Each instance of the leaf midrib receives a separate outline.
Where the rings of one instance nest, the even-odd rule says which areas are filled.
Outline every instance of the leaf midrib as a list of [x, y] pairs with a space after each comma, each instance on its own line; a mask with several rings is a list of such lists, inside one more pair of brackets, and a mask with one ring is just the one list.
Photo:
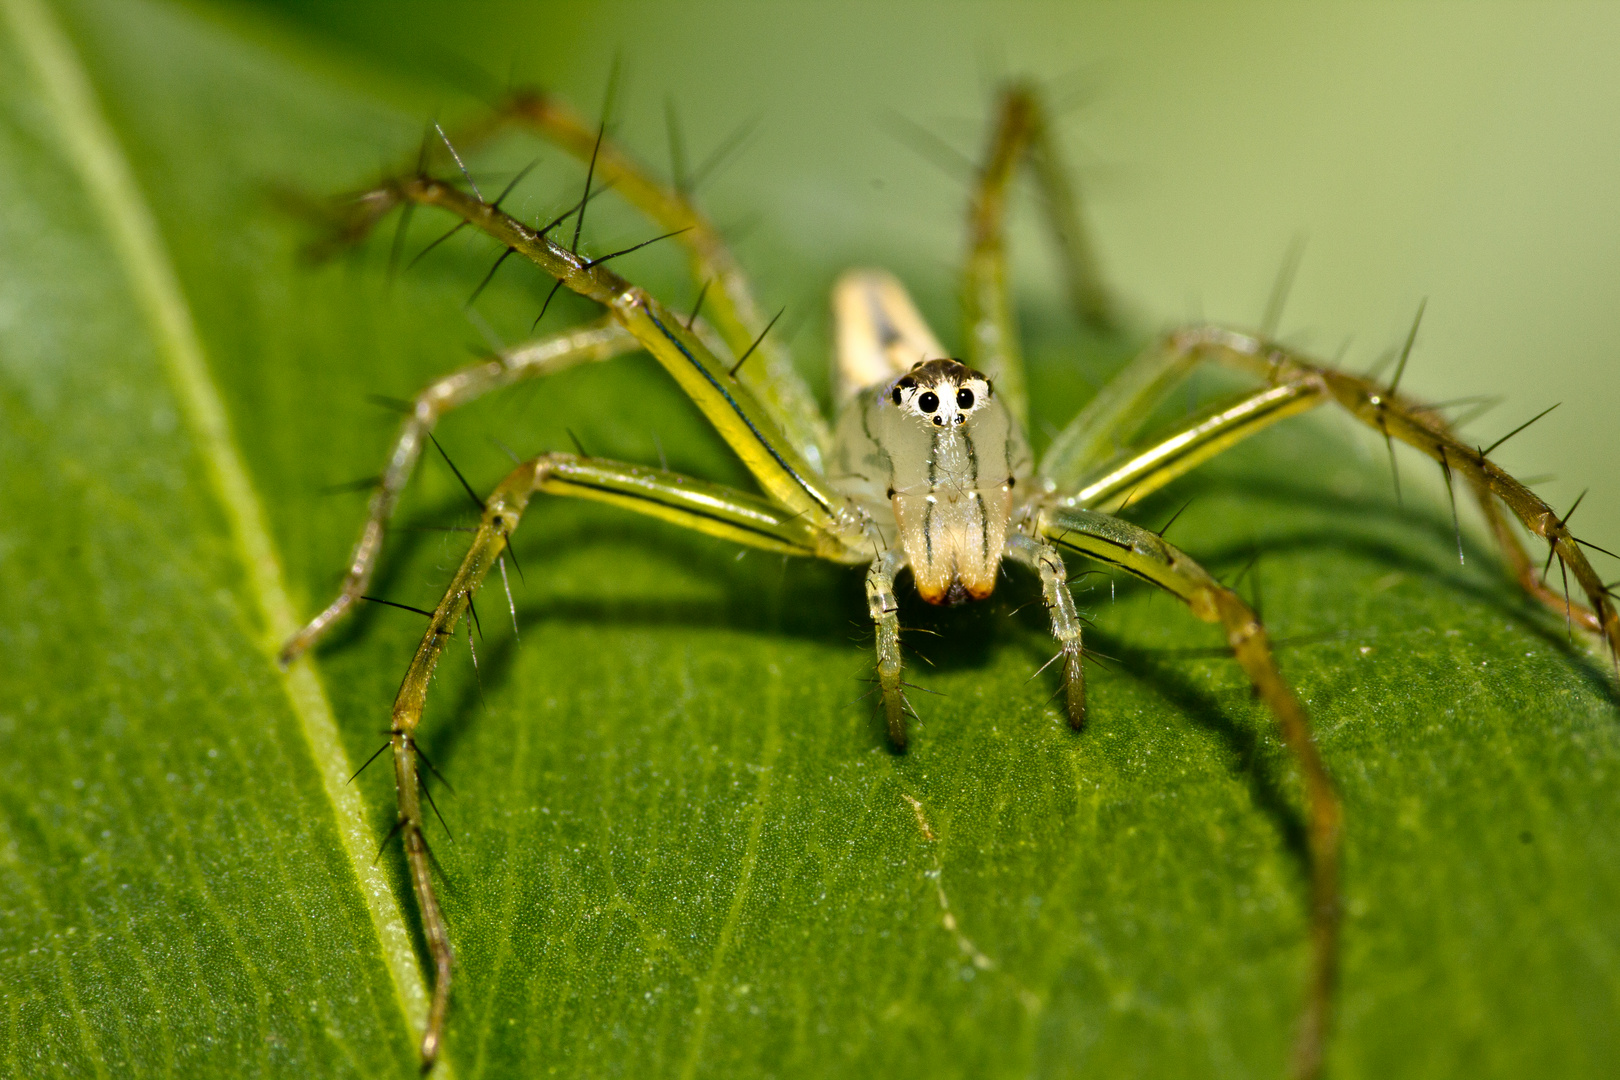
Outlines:
[[[0, 0], [61, 141], [63, 151], [112, 241], [112, 249], [127, 278], [226, 518], [233, 546], [243, 562], [249, 592], [263, 621], [257, 649], [274, 670], [276, 649], [299, 625], [261, 504], [236, 444], [220, 392], [214, 383], [191, 312], [153, 216], [116, 137], [101, 111], [93, 86], [69, 38], [40, 0]], [[360, 793], [346, 782], [351, 770], [327, 695], [312, 661], [307, 657], [279, 676], [320, 775], [333, 817], [406, 1021], [418, 1035], [428, 1010], [425, 979], [403, 916], [385, 874], [371, 857], [377, 840], [366, 822]], [[450, 1078], [449, 1061], [442, 1061], [438, 1075]]]

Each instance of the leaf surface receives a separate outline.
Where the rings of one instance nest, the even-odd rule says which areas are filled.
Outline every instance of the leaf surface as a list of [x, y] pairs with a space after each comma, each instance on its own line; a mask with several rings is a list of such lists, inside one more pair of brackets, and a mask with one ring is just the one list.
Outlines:
[[[406, 396], [483, 344], [461, 306], [497, 251], [460, 236], [388, 287], [385, 235], [349, 259], [312, 269], [296, 257], [304, 233], [270, 192], [339, 192], [412, 155], [427, 97], [333, 62], [323, 48], [232, 15], [125, 4], [13, 5], [0, 46], [0, 685], [0, 1070], [10, 1075], [413, 1075], [420, 944], [398, 854], [369, 861], [393, 819], [387, 771], [333, 783], [374, 751], [421, 622], [406, 611], [369, 607], [322, 650], [305, 683], [279, 675], [268, 658], [282, 621], [325, 602], [353, 540], [364, 498], [321, 491], [376, 472], [397, 419], [366, 395]], [[1298, 791], [1289, 762], [1218, 638], [1168, 598], [1094, 575], [1077, 584], [1095, 652], [1087, 730], [1069, 732], [1036, 671], [1050, 649], [1032, 580], [1012, 571], [992, 602], [944, 612], [903, 600], [922, 723], [908, 755], [890, 754], [866, 692], [870, 639], [858, 573], [733, 550], [609, 508], [537, 502], [522, 528], [514, 636], [497, 586], [483, 594], [478, 662], [451, 652], [431, 696], [424, 745], [451, 784], [433, 838], [458, 962], [446, 1075], [1281, 1075], [1306, 959]], [[1154, 528], [1194, 495], [1171, 537], [1222, 575], [1259, 555], [1260, 599], [1347, 803], [1346, 920], [1334, 1076], [1594, 1076], [1620, 1058], [1620, 725], [1604, 671], [1555, 618], [1527, 606], [1473, 541], [1460, 567], [1443, 503], [1390, 496], [1388, 475], [1341, 426], [1309, 420], [1268, 433], [1131, 513]], [[647, 357], [632, 357], [521, 389], [447, 419], [439, 437], [475, 486], [491, 486], [519, 454], [584, 442], [589, 450], [746, 485], [738, 465]], [[1065, 420], [1131, 344], [1078, 341], [1058, 313], [1036, 305], [1029, 316], [1036, 427]], [[16, 11], [59, 33], [130, 179], [127, 204], [106, 201], [77, 130]], [[460, 533], [399, 530], [375, 592], [430, 607], [462, 552]], [[477, 304], [481, 321], [517, 339], [545, 293], [537, 273], [509, 266]], [[426, 460], [399, 519], [421, 527], [465, 523], [467, 500], [443, 464]], [[772, 289], [809, 295], [862, 252], [830, 246], [766, 267]], [[551, 153], [512, 205], [530, 220], [576, 198], [580, 171]], [[682, 305], [696, 291], [655, 251], [624, 269]], [[649, 229], [604, 202], [586, 240], [605, 252]], [[473, 164], [504, 179], [534, 151], [514, 143]], [[131, 206], [151, 222], [151, 244], [130, 246]], [[557, 329], [589, 311], [561, 301], [543, 324]], [[919, 289], [930, 312], [950, 310], [943, 284]], [[187, 374], [175, 349], [188, 331], [201, 366]], [[803, 357], [821, 356], [825, 329], [795, 340]], [[447, 224], [417, 222], [411, 252]]]

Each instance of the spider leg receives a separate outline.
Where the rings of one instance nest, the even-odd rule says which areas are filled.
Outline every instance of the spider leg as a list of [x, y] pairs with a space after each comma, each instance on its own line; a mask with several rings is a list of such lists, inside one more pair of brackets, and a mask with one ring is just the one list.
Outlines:
[[1152, 443], [1125, 452], [1088, 475], [1074, 490], [1058, 494], [1063, 504], [1116, 513], [1128, 502], [1135, 502], [1272, 423], [1316, 407], [1327, 400], [1312, 383], [1291, 383], [1244, 393], [1203, 410], [1173, 432]]
[[[1569, 604], [1568, 617], [1590, 632], [1601, 635], [1620, 665], [1620, 614], [1562, 515], [1489, 459], [1485, 452], [1462, 441], [1438, 411], [1363, 377], [1335, 370], [1259, 337], [1217, 327], [1193, 327], [1169, 335], [1126, 368], [1055, 440], [1041, 465], [1041, 475], [1063, 505], [1111, 510], [1158, 487], [1274, 421], [1332, 402], [1389, 439], [1403, 441], [1434, 459], [1447, 473], [1463, 476], [1474, 492], [1502, 554], [1525, 592], [1562, 616], [1567, 612], [1564, 594], [1548, 587], [1500, 509], [1505, 505], [1530, 533], [1549, 543], [1549, 555], [1563, 559], [1591, 605]], [[1136, 430], [1173, 384], [1200, 362], [1218, 363], [1261, 378], [1267, 387], [1209, 409], [1179, 431], [1151, 445], [1120, 453], [1115, 449]]]
[[551, 453], [518, 465], [488, 498], [470, 548], [434, 612], [401, 685], [393, 707], [390, 737], [394, 754], [399, 820], [409, 869], [435, 971], [433, 997], [421, 1049], [424, 1065], [431, 1065], [440, 1050], [453, 968], [453, 955], [444, 918], [436, 899], [419, 798], [415, 732], [420, 724], [432, 675], [448, 640], [463, 617], [470, 614], [474, 594], [500, 558], [535, 492], [572, 496], [613, 504], [741, 544], [784, 554], [807, 556], [842, 553], [842, 549], [802, 516], [760, 497], [664, 471], [563, 453]]
[[1006, 542], [1005, 551], [1008, 556], [1035, 570], [1040, 576], [1044, 602], [1050, 614], [1053, 635], [1058, 641], [1063, 662], [1062, 675], [1067, 714], [1072, 728], [1079, 730], [1084, 724], [1086, 708], [1081, 623], [1067, 581], [1066, 568], [1059, 551], [1049, 543], [1015, 533]]
[[1030, 165], [1042, 194], [1042, 206], [1061, 261], [1071, 303], [1082, 323], [1106, 332], [1115, 319], [1079, 209], [1075, 191], [1062, 164], [1041, 98], [1033, 85], [1019, 82], [1005, 86], [998, 102], [996, 120], [971, 198], [969, 217], [970, 242], [962, 286], [966, 362], [994, 379], [998, 390], [1021, 423], [1027, 423], [1027, 394], [1015, 314], [1008, 294], [1005, 243], [1005, 221], [1009, 188], [1021, 163]]
[[[708, 282], [706, 317], [734, 356], [740, 356], [765, 328], [767, 317], [756, 301], [748, 278], [717, 230], [697, 206], [692, 194], [681, 185], [661, 183], [610, 139], [598, 140], [598, 126], [585, 122], [557, 98], [537, 89], [516, 89], [482, 119], [453, 133], [450, 143], [466, 150], [513, 128], [530, 131], [583, 163], [595, 158], [594, 175], [668, 234], [681, 230], [678, 241], [686, 250], [695, 282]], [[785, 342], [769, 338], [759, 346], [759, 355], [737, 377], [759, 400], [787, 442], [802, 457], [819, 467], [831, 444], [830, 433], [811, 392], [794, 365]], [[444, 146], [436, 142], [428, 144], [428, 164], [449, 160]]]
[[1221, 623], [1235, 659], [1277, 720], [1281, 737], [1300, 766], [1306, 792], [1312, 956], [1310, 977], [1292, 1061], [1292, 1074], [1297, 1078], [1315, 1078], [1320, 1072], [1337, 969], [1340, 914], [1338, 891], [1339, 853], [1342, 812], [1337, 794], [1318, 753], [1303, 706], [1276, 667], [1266, 632], [1258, 617], [1236, 593], [1220, 584], [1183, 552], [1151, 532], [1098, 511], [1060, 508], [1042, 511], [1037, 528], [1055, 546], [1124, 570], [1179, 597], [1200, 620]]
[[374, 488], [364, 523], [337, 598], [285, 643], [278, 657], [283, 668], [293, 662], [324, 635], [360, 601], [369, 586], [380, 556], [388, 523], [437, 422], [446, 413], [486, 395], [522, 381], [558, 372], [583, 363], [605, 360], [640, 347], [634, 338], [616, 324], [605, 320], [549, 338], [522, 344], [434, 381], [417, 394], [388, 454], [387, 466]]
[[426, 176], [414, 175], [389, 181], [362, 197], [359, 204], [369, 207], [377, 200], [436, 206], [452, 213], [508, 248], [513, 248], [574, 292], [599, 303], [659, 361], [731, 446], [768, 494], [815, 526], [836, 531], [853, 545], [864, 536], [862, 518], [851, 504], [825, 481], [817, 466], [790, 445], [765, 405], [744, 383], [750, 372], [764, 369], [745, 366], [733, 377], [727, 363], [713, 353], [700, 335], [687, 329], [678, 316], [608, 267], [569, 250], [497, 208], [446, 183]]
[[904, 694], [897, 599], [895, 595], [895, 577], [905, 565], [905, 554], [898, 549], [890, 549], [873, 560], [867, 573], [866, 588], [870, 615], [876, 627], [877, 668], [883, 708], [890, 740], [896, 749], [904, 749], [907, 743], [907, 713], [910, 708]]

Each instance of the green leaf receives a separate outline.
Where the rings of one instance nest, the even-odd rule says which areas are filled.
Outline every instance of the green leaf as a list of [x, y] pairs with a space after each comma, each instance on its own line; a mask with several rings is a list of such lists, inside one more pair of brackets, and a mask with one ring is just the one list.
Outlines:
[[[406, 611], [369, 607], [295, 676], [273, 668], [274, 642], [334, 589], [365, 501], [322, 489], [377, 472], [397, 418], [366, 395], [406, 396], [483, 344], [461, 306], [497, 252], [460, 235], [388, 287], [386, 235], [332, 266], [298, 261], [303, 231], [272, 193], [347, 190], [411, 155], [436, 94], [236, 12], [6, 0], [0, 44], [0, 761], [0, 1074], [413, 1076], [423, 980], [414, 905], [393, 847], [372, 865], [394, 814], [386, 769], [342, 782], [375, 748], [421, 622]], [[1094, 576], [1077, 586], [1095, 651], [1088, 730], [1070, 733], [1034, 672], [1050, 650], [1031, 580], [1014, 571], [990, 602], [946, 611], [903, 600], [922, 723], [906, 756], [890, 754], [864, 689], [871, 643], [858, 572], [749, 554], [598, 506], [538, 502], [518, 535], [517, 637], [487, 592], [478, 664], [451, 654], [431, 695], [423, 743], [457, 793], [438, 793], [450, 834], [431, 832], [459, 965], [443, 1075], [1281, 1075], [1307, 956], [1297, 788], [1291, 765], [1215, 633], [1166, 597]], [[1458, 565], [1448, 509], [1426, 493], [1396, 505], [1384, 467], [1336, 424], [1304, 420], [1260, 437], [1131, 513], [1154, 528], [1195, 495], [1171, 537], [1222, 575], [1259, 554], [1258, 593], [1347, 804], [1346, 927], [1333, 1076], [1594, 1076], [1620, 1058], [1620, 737], [1613, 684], [1585, 645], [1519, 597], [1470, 530]], [[745, 474], [647, 357], [570, 373], [448, 418], [439, 438], [477, 487], [509, 468], [499, 441], [524, 454], [570, 444], [745, 485]], [[816, 219], [772, 220], [788, 201], [739, 181], [709, 196], [721, 221], [766, 215], [743, 254], [769, 291], [812, 313], [839, 267], [871, 258], [897, 266], [947, 327], [951, 282], [928, 259], [956, 244], [953, 215], [853, 240], [825, 204]], [[1079, 342], [1052, 301], [1027, 308], [1037, 432], [1068, 417], [1132, 343]], [[375, 592], [430, 607], [463, 548], [460, 533], [399, 530]], [[476, 308], [494, 334], [520, 337], [545, 291], [536, 272], [508, 265]], [[467, 499], [442, 463], [425, 461], [399, 521], [420, 526], [465, 523]], [[509, 205], [530, 219], [577, 198], [580, 171], [551, 152]], [[678, 305], [691, 302], [671, 252], [648, 251], [624, 268]], [[587, 238], [609, 251], [649, 230], [603, 199]], [[534, 152], [514, 141], [473, 163], [499, 183]], [[558, 60], [583, 95], [601, 76], [584, 54]], [[813, 317], [794, 344], [803, 358], [824, 356], [827, 332]], [[625, 137], [656, 162], [660, 133], [644, 117]], [[689, 124], [711, 146], [746, 108]], [[586, 306], [558, 302], [546, 327], [586, 317]], [[417, 217], [412, 252], [447, 225]]]

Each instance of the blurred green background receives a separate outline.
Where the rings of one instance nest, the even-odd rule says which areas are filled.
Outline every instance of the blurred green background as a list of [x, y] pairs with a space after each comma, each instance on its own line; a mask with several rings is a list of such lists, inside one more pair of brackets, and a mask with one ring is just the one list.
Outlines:
[[[851, 262], [899, 270], [949, 343], [964, 201], [961, 183], [894, 135], [898, 115], [974, 156], [995, 83], [1012, 73], [1049, 81], [1109, 279], [1131, 311], [1131, 334], [1099, 344], [1068, 324], [1032, 214], [1018, 211], [1017, 286], [1030, 339], [1038, 443], [1150, 332], [1192, 316], [1255, 323], [1291, 239], [1308, 243], [1283, 332], [1361, 366], [1400, 340], [1420, 297], [1431, 306], [1405, 386], [1436, 398], [1499, 393], [1507, 402], [1470, 429], [1485, 443], [1558, 399], [1564, 407], [1501, 452], [1563, 507], [1590, 484], [1578, 524], [1598, 544], [1620, 538], [1612, 412], [1616, 18], [1613, 7], [244, 4], [0, 0], [0, 718], [0, 969], [0, 1075], [415, 1076], [415, 911], [396, 851], [371, 860], [394, 815], [386, 771], [341, 783], [371, 751], [421, 623], [372, 606], [322, 648], [314, 666], [336, 719], [328, 737], [271, 664], [267, 611], [161, 335], [87, 183], [74, 120], [47, 91], [39, 43], [14, 24], [55, 24], [154, 229], [286, 585], [285, 605], [312, 612], [335, 585], [364, 497], [326, 489], [373, 472], [398, 419], [366, 396], [409, 394], [483, 345], [461, 305], [494, 252], [463, 234], [387, 288], [379, 243], [322, 268], [298, 260], [303, 228], [267, 195], [279, 185], [321, 195], [360, 184], [413, 152], [424, 118], [470, 116], [491, 84], [536, 80], [594, 111], [614, 55], [623, 56], [619, 137], [661, 171], [666, 98], [676, 104], [696, 158], [757, 115], [752, 141], [703, 191], [813, 381], [824, 384], [826, 286]], [[986, 603], [943, 612], [902, 597], [923, 719], [910, 753], [891, 755], [863, 693], [871, 639], [856, 572], [751, 555], [602, 507], [555, 500], [525, 519], [519, 645], [490, 598], [481, 681], [459, 649], [442, 666], [422, 734], [454, 784], [440, 880], [460, 963], [445, 1075], [1281, 1076], [1306, 957], [1294, 770], [1213, 631], [1147, 590], [1088, 577], [1076, 590], [1095, 627], [1091, 725], [1075, 736], [1047, 700], [1045, 618], [1020, 574]], [[1331, 1059], [1335, 1077], [1602, 1076], [1620, 1056], [1620, 723], [1603, 663], [1518, 595], [1474, 536], [1459, 567], [1443, 500], [1392, 497], [1382, 447], [1328, 415], [1276, 428], [1132, 511], [1155, 528], [1195, 495], [1171, 538], [1227, 576], [1262, 552], [1265, 610], [1347, 804], [1345, 974]], [[510, 467], [495, 438], [525, 452], [568, 444], [747, 484], [733, 457], [645, 356], [572, 372], [446, 419], [438, 434], [480, 488]], [[399, 530], [376, 591], [431, 605], [462, 552], [458, 533]], [[510, 262], [476, 307], [495, 335], [525, 334], [547, 282]], [[400, 512], [406, 527], [464, 522], [466, 496], [439, 462], [425, 463]], [[581, 170], [551, 153], [508, 204], [531, 220], [573, 201]], [[672, 250], [652, 248], [621, 265], [676, 304], [691, 299]], [[586, 231], [587, 251], [645, 238], [649, 227], [603, 198]], [[534, 150], [511, 144], [474, 163], [502, 180]], [[1406, 454], [1407, 485], [1440, 481]], [[550, 326], [588, 313], [559, 299]], [[443, 223], [418, 215], [413, 249]]]

